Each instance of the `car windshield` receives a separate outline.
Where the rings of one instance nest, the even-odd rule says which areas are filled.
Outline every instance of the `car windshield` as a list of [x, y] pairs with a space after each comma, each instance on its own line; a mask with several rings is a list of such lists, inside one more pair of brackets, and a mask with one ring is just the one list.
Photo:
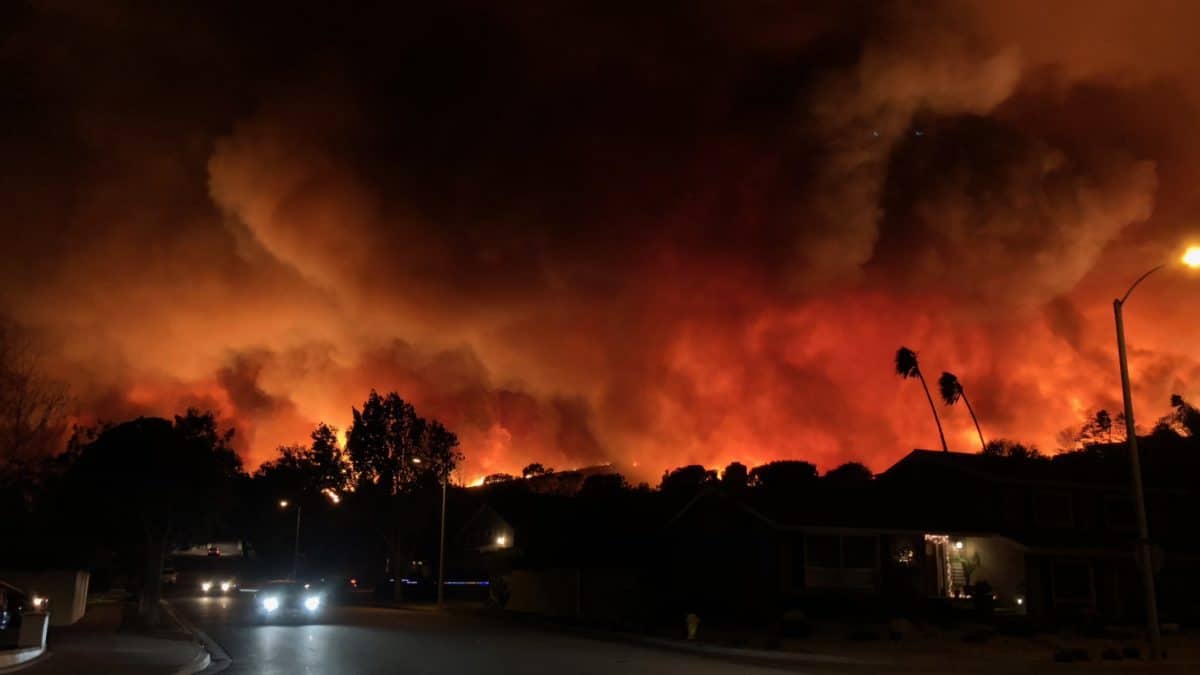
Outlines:
[[263, 591], [268, 592], [284, 592], [282, 593], [292, 592], [305, 589], [303, 583], [291, 581], [278, 581], [276, 582], [270, 582], [263, 587]]

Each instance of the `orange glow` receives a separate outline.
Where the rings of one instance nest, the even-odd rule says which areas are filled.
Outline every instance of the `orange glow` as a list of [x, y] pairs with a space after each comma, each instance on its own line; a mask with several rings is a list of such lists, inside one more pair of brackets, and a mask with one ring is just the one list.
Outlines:
[[[1, 72], [31, 86], [4, 149], [10, 170], [0, 182], [0, 233], [13, 263], [0, 266], [0, 315], [25, 323], [40, 342], [46, 373], [70, 389], [70, 427], [212, 409], [250, 471], [328, 422], [344, 448], [353, 411], [373, 390], [396, 393], [458, 435], [464, 457], [457, 481], [520, 471], [532, 461], [561, 470], [610, 462], [632, 482], [655, 483], [673, 467], [804, 458], [823, 471], [851, 460], [880, 471], [915, 447], [938, 447], [938, 436], [921, 388], [894, 376], [892, 356], [901, 344], [915, 348], [931, 385], [943, 369], [960, 377], [987, 439], [1012, 438], [1051, 453], [1099, 407], [1115, 415], [1122, 403], [1109, 302], [1153, 264], [1175, 261], [1200, 172], [1194, 32], [1200, 3], [1064, 2], [974, 0], [905, 10], [885, 3], [713, 3], [701, 22], [653, 10], [631, 31], [620, 14], [598, 20], [572, 9], [496, 10], [469, 19], [499, 52], [465, 82], [411, 77], [406, 66], [474, 52], [409, 30], [401, 63], [383, 41], [332, 30], [318, 60], [286, 54], [307, 44], [269, 26], [226, 31], [218, 12], [72, 12], [66, 3], [22, 3], [17, 55]], [[1176, 393], [1200, 405], [1200, 278], [1158, 273], [1140, 287], [1126, 314], [1136, 408], [1148, 429]], [[952, 450], [975, 452], [979, 442], [965, 405], [937, 406]], [[194, 62], [219, 75], [195, 78], [171, 70]], [[405, 96], [376, 95], [379, 82], [406, 82]], [[364, 10], [363, 25], [398, 26], [393, 17]], [[177, 24], [212, 26], [177, 45]], [[1200, 240], [1181, 259], [1200, 268]], [[110, 98], [139, 114], [112, 114]]]

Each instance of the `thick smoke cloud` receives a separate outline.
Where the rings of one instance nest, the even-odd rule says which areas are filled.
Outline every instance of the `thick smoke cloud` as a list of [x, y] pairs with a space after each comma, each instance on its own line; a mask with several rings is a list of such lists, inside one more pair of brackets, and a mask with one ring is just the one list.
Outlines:
[[[1164, 4], [1129, 12], [1125, 3], [1005, 3], [764, 5], [712, 1], [677, 9], [591, 4], [356, 8], [293, 4], [282, 10], [212, 3], [199, 8], [33, 3], [7, 6], [0, 60], [6, 120], [0, 127], [0, 228], [9, 254], [0, 276], [0, 310], [37, 332], [56, 374], [70, 383], [80, 421], [211, 406], [238, 429], [239, 447], [251, 465], [270, 457], [276, 445], [303, 441], [318, 420], [342, 427], [370, 389], [395, 390], [460, 433], [467, 457], [463, 480], [537, 461], [560, 467], [612, 461], [645, 478], [680, 463], [806, 457], [825, 467], [854, 458], [879, 469], [912, 448], [937, 442], [921, 392], [891, 374], [890, 356], [901, 343], [918, 348], [927, 373], [953, 370], [967, 386], [987, 432], [1056, 447], [1058, 433], [1096, 406], [1114, 406], [1117, 391], [1108, 303], [1129, 279], [1175, 251], [1193, 232], [1200, 144], [1193, 129], [1200, 78], [1190, 54], [1191, 7]], [[1171, 392], [1196, 393], [1200, 328], [1184, 299], [1199, 288], [1183, 275], [1163, 275], [1131, 302], [1128, 316], [1140, 407], [1160, 411]], [[945, 414], [951, 446], [969, 451], [974, 433], [962, 410]]]

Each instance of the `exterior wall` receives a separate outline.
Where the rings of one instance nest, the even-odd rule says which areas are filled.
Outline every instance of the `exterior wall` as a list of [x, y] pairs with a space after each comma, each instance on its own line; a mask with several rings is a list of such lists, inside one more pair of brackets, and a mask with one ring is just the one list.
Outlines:
[[[995, 608], [1023, 612], [1026, 606], [1028, 590], [1026, 580], [1025, 550], [1014, 542], [1000, 537], [962, 537], [955, 540], [963, 542], [963, 548], [954, 550], [965, 559], [972, 559], [978, 554], [979, 564], [971, 576], [972, 584], [984, 581], [990, 584], [996, 596]], [[1022, 600], [1021, 604], [1016, 603], [1018, 598]]]
[[505, 575], [504, 580], [507, 586], [509, 597], [505, 608], [512, 611], [563, 617], [577, 616], [579, 609], [579, 570], [559, 568], [543, 570], [517, 570]]
[[71, 570], [36, 572], [0, 570], [0, 578], [31, 595], [35, 594], [49, 598], [50, 625], [55, 626], [71, 625], [78, 621], [85, 613], [90, 576], [88, 572]]

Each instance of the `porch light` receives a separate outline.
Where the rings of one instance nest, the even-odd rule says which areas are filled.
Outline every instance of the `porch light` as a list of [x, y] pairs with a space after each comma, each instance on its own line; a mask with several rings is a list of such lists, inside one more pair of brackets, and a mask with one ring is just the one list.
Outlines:
[[964, 546], [963, 542], [960, 540], [954, 542], [954, 548], [957, 550], [962, 550]]
[[496, 545], [500, 547], [504, 547], [507, 543], [507, 538], [504, 534], [496, 536], [495, 541]]

